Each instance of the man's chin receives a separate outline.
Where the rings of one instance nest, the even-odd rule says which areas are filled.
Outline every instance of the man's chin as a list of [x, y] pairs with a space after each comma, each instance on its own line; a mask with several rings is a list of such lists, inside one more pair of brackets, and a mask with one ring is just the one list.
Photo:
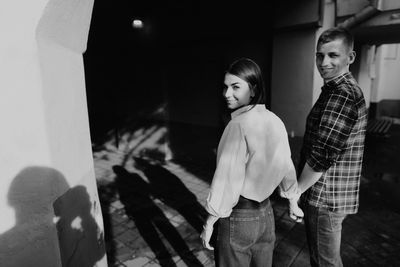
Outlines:
[[321, 74], [321, 77], [325, 82], [333, 79], [334, 77], [332, 75], [326, 74], [325, 75]]

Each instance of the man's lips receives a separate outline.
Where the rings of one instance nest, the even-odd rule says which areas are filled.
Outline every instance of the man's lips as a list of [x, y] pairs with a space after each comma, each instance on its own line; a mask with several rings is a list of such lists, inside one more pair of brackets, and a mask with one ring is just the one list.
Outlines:
[[321, 68], [321, 71], [324, 72], [328, 72], [332, 70], [332, 68]]

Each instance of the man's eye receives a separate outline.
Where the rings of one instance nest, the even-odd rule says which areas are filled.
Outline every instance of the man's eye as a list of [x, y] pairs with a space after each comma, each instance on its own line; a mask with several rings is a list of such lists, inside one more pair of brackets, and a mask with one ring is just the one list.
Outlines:
[[233, 89], [236, 90], [240, 88], [239, 86], [233, 86]]

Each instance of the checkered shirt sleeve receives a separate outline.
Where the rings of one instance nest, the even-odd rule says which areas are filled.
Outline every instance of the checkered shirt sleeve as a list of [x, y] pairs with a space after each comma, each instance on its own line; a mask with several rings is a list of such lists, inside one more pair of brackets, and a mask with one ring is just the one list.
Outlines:
[[342, 90], [335, 90], [335, 92], [331, 93], [323, 104], [324, 108], [320, 109], [322, 114], [319, 125], [313, 135], [311, 152], [309, 157], [307, 160], [308, 165], [315, 171], [320, 172], [324, 172], [337, 161], [346, 145], [348, 138], [357, 119], [357, 112], [354, 108], [354, 101], [346, 91]]

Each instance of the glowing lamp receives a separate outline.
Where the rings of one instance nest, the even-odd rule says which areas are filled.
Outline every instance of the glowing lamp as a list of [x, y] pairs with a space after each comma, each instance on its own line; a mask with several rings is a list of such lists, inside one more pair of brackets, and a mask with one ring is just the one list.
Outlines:
[[134, 28], [138, 29], [143, 28], [143, 24], [142, 20], [136, 19], [134, 19], [132, 23], [133, 28]]

